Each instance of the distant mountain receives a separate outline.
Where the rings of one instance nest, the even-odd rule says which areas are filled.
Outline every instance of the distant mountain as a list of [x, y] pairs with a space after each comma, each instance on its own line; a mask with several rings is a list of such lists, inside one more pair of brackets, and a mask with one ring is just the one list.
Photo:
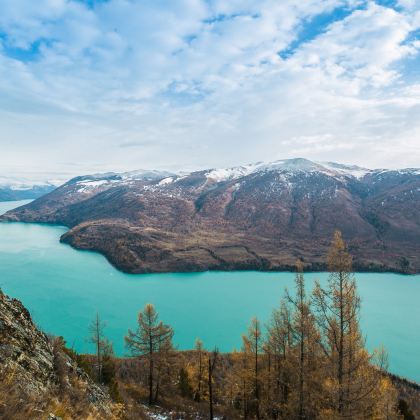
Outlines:
[[308, 270], [325, 270], [324, 256], [334, 230], [341, 229], [355, 259], [354, 264], [357, 270], [391, 270], [405, 272], [420, 272], [420, 169], [386, 170], [374, 170], [328, 162], [314, 162], [304, 159], [290, 159], [268, 163], [260, 163], [225, 169], [215, 169], [179, 174], [155, 171], [99, 174], [75, 178], [48, 194], [27, 205], [6, 214], [3, 220], [61, 223], [71, 228], [61, 240], [78, 248], [96, 250], [102, 253], [117, 267], [128, 272], [196, 271], [211, 269], [255, 269], [278, 270], [291, 268], [297, 258], [302, 258]]
[[0, 201], [15, 201], [31, 199], [35, 199], [40, 197], [50, 192], [56, 188], [55, 186], [51, 185], [38, 185], [22, 189], [16, 189], [12, 187], [4, 186], [0, 186]]
[[25, 179], [10, 177], [0, 176], [0, 201], [14, 201], [38, 198], [54, 190], [57, 186], [55, 183], [49, 182], [35, 182]]

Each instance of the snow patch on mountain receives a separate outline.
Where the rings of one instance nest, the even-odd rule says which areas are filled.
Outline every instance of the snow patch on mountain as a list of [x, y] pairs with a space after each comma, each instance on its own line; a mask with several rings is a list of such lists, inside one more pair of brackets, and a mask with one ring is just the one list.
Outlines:
[[209, 179], [210, 179], [216, 182], [220, 182], [232, 180], [248, 175], [256, 171], [264, 163], [258, 162], [259, 163], [250, 164], [243, 166], [228, 168], [212, 169], [204, 175]]
[[326, 169], [317, 163], [311, 161], [306, 159], [301, 158], [297, 158], [293, 159], [280, 160], [272, 162], [267, 164], [262, 165], [257, 169], [262, 170], [266, 170], [271, 171], [275, 170], [288, 171], [294, 171], [309, 172], [322, 171]]
[[301, 158], [297, 158], [295, 159], [278, 160], [270, 163], [259, 162], [243, 166], [221, 169], [213, 169], [206, 173], [206, 177], [216, 182], [220, 182], [234, 180], [251, 174], [275, 171], [283, 173], [286, 172], [290, 173], [301, 172], [305, 173], [320, 172], [332, 176], [342, 174], [318, 163]]
[[[299, 174], [308, 178], [313, 174], [322, 174], [326, 176], [335, 178], [341, 182], [346, 182], [350, 179], [360, 180], [369, 175], [379, 175], [391, 171], [382, 169], [373, 170], [353, 165], [348, 165], [331, 162], [315, 162], [302, 158], [278, 160], [269, 163], [258, 162], [240, 166], [227, 168], [216, 168], [205, 171], [186, 172], [182, 171], [176, 173], [158, 170], [138, 170], [129, 172], [97, 174], [75, 178], [68, 183], [78, 183], [80, 192], [90, 192], [95, 189], [103, 190], [105, 188], [120, 185], [142, 185], [143, 190], [151, 192], [158, 190], [162, 191], [166, 190], [174, 192], [179, 182], [191, 176], [204, 176], [211, 183], [218, 183], [235, 181], [250, 175], [257, 175], [275, 171], [279, 176], [278, 181], [290, 189], [294, 186], [291, 182], [294, 175]], [[416, 168], [396, 170], [401, 173], [420, 174], [420, 170]], [[137, 184], [140, 182], [146, 185]]]
[[161, 180], [158, 184], [160, 186], [170, 184], [173, 182], [173, 178], [171, 177], [167, 177], [169, 178], [165, 178]]
[[136, 170], [134, 171], [126, 172], [119, 175], [125, 180], [138, 180], [151, 181], [155, 181], [170, 177], [176, 174], [166, 171], [152, 170]]
[[76, 191], [82, 193], [89, 193], [95, 190], [101, 188], [102, 190], [104, 186], [108, 188], [120, 182], [119, 181], [118, 179], [96, 179], [92, 180], [88, 179], [83, 179], [83, 180], [76, 182]]
[[363, 178], [365, 176], [375, 171], [354, 165], [346, 165], [333, 162], [320, 162], [319, 164], [328, 169], [332, 171], [342, 175], [349, 176], [359, 179]]

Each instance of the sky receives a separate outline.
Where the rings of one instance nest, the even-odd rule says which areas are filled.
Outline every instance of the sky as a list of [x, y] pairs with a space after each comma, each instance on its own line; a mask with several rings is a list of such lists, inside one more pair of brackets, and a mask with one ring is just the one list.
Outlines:
[[303, 157], [313, 160], [356, 164], [371, 168], [420, 167], [420, 0], [97, 0], [0, 0], [0, 173], [29, 177], [65, 177], [96, 172], [148, 169], [186, 170], [240, 165], [251, 162]]

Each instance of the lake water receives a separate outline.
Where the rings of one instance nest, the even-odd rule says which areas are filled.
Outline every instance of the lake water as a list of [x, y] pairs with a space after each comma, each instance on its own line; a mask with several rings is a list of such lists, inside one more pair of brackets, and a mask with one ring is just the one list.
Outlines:
[[[217, 345], [221, 351], [228, 351], [240, 347], [242, 334], [253, 316], [257, 316], [261, 321], [267, 321], [273, 308], [277, 306], [286, 287], [293, 289], [293, 273], [232, 272], [178, 273], [142, 275], [130, 275], [119, 272], [108, 263], [103, 256], [92, 252], [78, 251], [59, 243], [59, 237], [66, 231], [65, 227], [17, 223], [0, 223], [0, 287], [8, 294], [21, 300], [29, 309], [36, 323], [45, 331], [58, 335], [63, 335], [69, 345], [81, 352], [94, 351], [87, 341], [89, 323], [98, 311], [107, 324], [105, 333], [112, 340], [117, 354], [125, 355], [123, 338], [128, 328], [136, 328], [136, 313], [148, 302], [155, 305], [163, 321], [172, 325], [175, 330], [174, 340], [181, 350], [191, 348], [196, 337], [200, 337], [208, 349]], [[390, 371], [420, 382], [420, 276], [406, 276], [394, 274], [357, 273], [357, 282], [362, 301], [362, 329], [367, 338], [367, 344], [370, 349], [384, 344], [389, 354]], [[308, 289], [312, 288], [315, 278], [325, 282], [327, 273], [309, 273], [305, 275]], [[0, 204], [0, 214], [23, 203], [9, 202]]]

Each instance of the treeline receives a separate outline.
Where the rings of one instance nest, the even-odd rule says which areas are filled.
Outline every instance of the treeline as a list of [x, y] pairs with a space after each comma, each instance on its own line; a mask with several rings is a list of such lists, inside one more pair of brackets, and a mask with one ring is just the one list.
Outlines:
[[140, 390], [137, 396], [143, 396], [149, 407], [165, 401], [185, 405], [211, 420], [215, 417], [253, 419], [392, 419], [403, 418], [398, 406], [397, 392], [386, 373], [387, 363], [385, 352], [381, 349], [369, 353], [365, 348], [365, 343], [359, 327], [360, 301], [352, 268], [352, 259], [345, 246], [340, 233], [336, 231], [327, 259], [330, 274], [326, 286], [317, 282], [311, 294], [306, 291], [302, 263], [296, 263], [295, 290], [286, 292], [278, 308], [274, 310], [268, 324], [263, 326], [255, 317], [251, 322], [247, 332], [242, 336], [242, 348], [229, 354], [220, 354], [217, 349], [205, 350], [202, 342], [197, 339], [194, 351], [177, 352], [172, 342], [174, 330], [160, 320], [154, 306], [148, 303], [138, 315], [137, 329], [128, 331], [125, 338], [126, 346], [134, 361], [112, 358], [112, 347], [103, 335], [103, 325], [98, 316], [92, 324], [91, 337], [96, 349], [94, 367], [98, 382], [109, 384], [116, 398], [121, 398], [121, 393], [136, 387]]

